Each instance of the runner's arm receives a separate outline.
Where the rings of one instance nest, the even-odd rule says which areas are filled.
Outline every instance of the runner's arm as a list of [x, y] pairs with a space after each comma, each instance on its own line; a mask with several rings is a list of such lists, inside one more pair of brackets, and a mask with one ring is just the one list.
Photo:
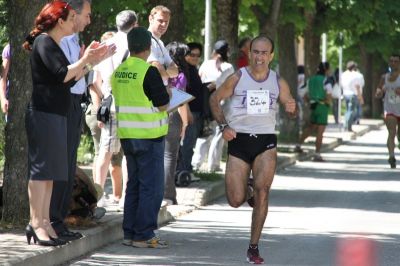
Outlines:
[[288, 85], [286, 81], [282, 78], [280, 78], [279, 81], [280, 89], [279, 98], [279, 102], [285, 106], [285, 111], [290, 115], [293, 117], [296, 117], [297, 113], [296, 102], [292, 96]]

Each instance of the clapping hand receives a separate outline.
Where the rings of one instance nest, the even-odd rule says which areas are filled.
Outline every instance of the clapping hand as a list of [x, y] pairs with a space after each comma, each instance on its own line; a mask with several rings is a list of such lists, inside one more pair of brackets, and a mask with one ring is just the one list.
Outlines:
[[87, 61], [94, 65], [98, 64], [99, 63], [105, 59], [113, 55], [116, 51], [116, 46], [113, 42], [112, 44], [100, 43], [96, 41], [93, 41], [88, 47], [85, 51], [84, 56], [88, 57], [87, 58]]

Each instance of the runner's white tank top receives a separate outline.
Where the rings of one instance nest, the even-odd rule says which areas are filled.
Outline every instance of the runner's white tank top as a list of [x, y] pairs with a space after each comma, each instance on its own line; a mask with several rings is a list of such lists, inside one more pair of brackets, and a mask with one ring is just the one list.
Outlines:
[[385, 93], [384, 100], [384, 108], [385, 114], [392, 114], [400, 117], [400, 95], [395, 94], [395, 89], [400, 87], [400, 74], [394, 82], [390, 82], [389, 79], [390, 74], [388, 73], [386, 74], [385, 75], [385, 82], [384, 87], [386, 91]]
[[[245, 66], [239, 70], [241, 74], [240, 78], [234, 90], [233, 94], [227, 102], [224, 108], [226, 119], [230, 127], [239, 133], [258, 134], [274, 134], [275, 132], [277, 104], [277, 100], [279, 96], [279, 87], [278, 76], [276, 72], [270, 70], [265, 80], [261, 81], [255, 81]], [[258, 105], [262, 107], [262, 110], [258, 109]]]

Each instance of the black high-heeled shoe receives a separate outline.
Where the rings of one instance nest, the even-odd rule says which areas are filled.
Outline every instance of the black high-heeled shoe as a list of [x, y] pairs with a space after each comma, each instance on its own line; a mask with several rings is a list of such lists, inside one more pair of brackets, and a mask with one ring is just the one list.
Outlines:
[[55, 238], [50, 236], [50, 239], [57, 243], [57, 245], [64, 245], [68, 243], [68, 241], [58, 238], [59, 237]]
[[56, 246], [61, 245], [57, 242], [51, 239], [49, 240], [42, 240], [38, 238], [33, 228], [29, 223], [25, 230], [26, 235], [28, 244], [30, 245], [32, 237], [34, 242], [34, 243], [39, 245], [46, 246]]

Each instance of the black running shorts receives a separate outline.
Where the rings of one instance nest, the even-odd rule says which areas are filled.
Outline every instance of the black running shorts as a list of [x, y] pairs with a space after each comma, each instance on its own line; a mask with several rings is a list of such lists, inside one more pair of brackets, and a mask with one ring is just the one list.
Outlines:
[[228, 154], [236, 157], [250, 164], [254, 161], [257, 156], [267, 150], [276, 148], [277, 144], [277, 136], [274, 134], [257, 134], [237, 133], [236, 138], [228, 142]]

